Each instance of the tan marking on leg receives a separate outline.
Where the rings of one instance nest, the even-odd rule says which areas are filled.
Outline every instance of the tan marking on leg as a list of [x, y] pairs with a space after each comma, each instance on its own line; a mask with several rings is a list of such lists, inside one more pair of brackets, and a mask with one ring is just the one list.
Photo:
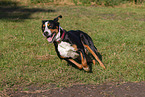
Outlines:
[[87, 64], [86, 58], [84, 59], [82, 52], [80, 52], [82, 64], [83, 65], [83, 69], [86, 71], [90, 71], [90, 70]]
[[92, 60], [92, 61], [95, 66], [95, 60]]
[[59, 56], [64, 59], [67, 57]]
[[95, 58], [100, 64], [100, 66], [104, 68], [105, 70], [105, 66], [104, 65], [99, 58], [89, 46], [84, 44], [85, 48], [86, 46], [87, 48], [92, 54]]
[[83, 54], [80, 52], [82, 63], [82, 64], [85, 68], [87, 66], [87, 62], [85, 58], [84, 60]]
[[72, 59], [67, 59], [74, 64], [80, 69], [84, 68], [83, 67], [82, 65], [78, 63], [74, 60]]

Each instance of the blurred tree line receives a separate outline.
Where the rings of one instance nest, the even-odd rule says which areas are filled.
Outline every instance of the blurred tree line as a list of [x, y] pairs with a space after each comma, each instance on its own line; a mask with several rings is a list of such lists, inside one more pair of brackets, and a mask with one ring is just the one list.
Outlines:
[[31, 3], [41, 3], [56, 2], [67, 2], [65, 3], [70, 2], [71, 2], [75, 4], [75, 5], [82, 4], [82, 5], [91, 4], [91, 2], [92, 2], [99, 5], [112, 6], [123, 4], [133, 2], [131, 3], [138, 4], [142, 3], [145, 1], [143, 0], [31, 0]]
[[101, 5], [108, 6], [113, 6], [127, 3], [140, 4], [145, 2], [145, 0], [21, 0], [23, 1], [17, 0], [0, 0], [0, 3], [4, 3], [1, 1], [6, 1], [4, 2], [9, 1], [7, 2], [12, 1], [25, 2], [34, 4], [41, 3], [51, 3], [49, 2], [54, 3], [56, 3], [56, 1], [59, 5], [60, 2], [64, 2], [64, 4], [71, 3], [75, 4], [76, 5], [88, 5], [92, 4], [93, 1], [93, 4]]

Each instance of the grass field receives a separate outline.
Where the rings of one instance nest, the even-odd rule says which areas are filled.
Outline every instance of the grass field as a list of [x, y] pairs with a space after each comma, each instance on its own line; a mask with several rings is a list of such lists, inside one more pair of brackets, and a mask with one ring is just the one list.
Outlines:
[[[57, 87], [75, 84], [98, 84], [112, 82], [126, 82], [145, 81], [145, 25], [145, 7], [128, 7], [124, 8], [98, 7], [69, 6], [43, 5], [32, 5], [30, 6], [4, 7], [0, 9], [0, 60], [0, 90], [1, 90], [15, 86], [21, 86], [25, 87], [34, 84], [40, 85], [51, 84], [55, 84]], [[41, 20], [46, 19], [52, 19], [61, 14], [63, 17], [60, 21], [61, 27], [67, 30], [75, 30], [79, 29], [87, 33], [91, 36], [93, 40], [95, 45], [103, 57], [103, 61], [107, 69], [103, 70], [97, 62], [95, 66], [93, 65], [92, 69], [93, 73], [88, 73], [70, 66], [64, 61], [60, 60], [57, 56], [55, 52], [53, 44], [49, 44], [46, 39], [42, 36], [41, 31]]]

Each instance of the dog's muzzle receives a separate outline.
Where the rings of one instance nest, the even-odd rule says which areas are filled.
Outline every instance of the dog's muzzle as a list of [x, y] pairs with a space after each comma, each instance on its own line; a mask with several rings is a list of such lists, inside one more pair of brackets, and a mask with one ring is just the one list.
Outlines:
[[56, 32], [53, 32], [50, 36], [49, 33], [47, 31], [43, 33], [43, 36], [47, 38], [48, 42], [51, 43], [55, 40]]
[[56, 33], [57, 32], [53, 32], [50, 36], [48, 33], [49, 32], [44, 32], [43, 35], [47, 38], [52, 37], [54, 33], [55, 35]]
[[44, 32], [43, 35], [48, 38], [49, 36], [48, 32]]

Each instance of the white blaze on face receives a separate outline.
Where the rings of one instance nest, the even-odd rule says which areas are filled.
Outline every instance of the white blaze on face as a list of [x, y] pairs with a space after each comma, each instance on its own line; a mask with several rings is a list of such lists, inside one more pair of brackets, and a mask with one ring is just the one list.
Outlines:
[[47, 24], [48, 26], [48, 22], [45, 22], [45, 27], [44, 32], [48, 32], [48, 35], [51, 35], [52, 34], [50, 28], [49, 30]]
[[52, 33], [50, 29], [48, 27], [48, 23], [50, 22], [45, 22], [45, 26], [44, 33], [47, 32], [48, 32], [48, 36], [51, 36], [51, 37], [47, 38], [48, 42], [52, 43], [50, 42], [52, 42], [55, 35], [54, 33], [52, 37], [51, 34], [52, 34]]

